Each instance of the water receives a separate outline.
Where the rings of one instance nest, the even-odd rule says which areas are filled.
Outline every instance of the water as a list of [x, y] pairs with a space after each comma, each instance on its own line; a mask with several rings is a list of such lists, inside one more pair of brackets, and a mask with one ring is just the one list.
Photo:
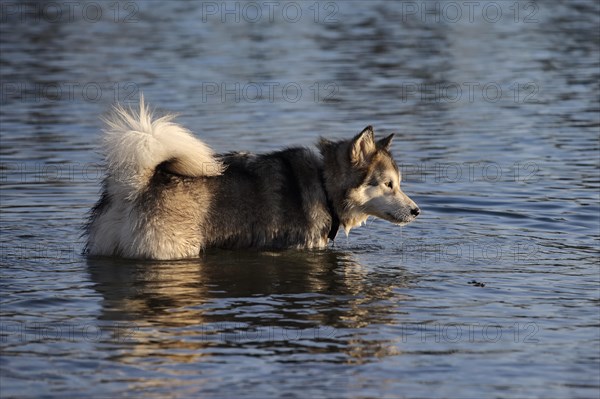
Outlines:
[[[76, 3], [71, 16], [63, 3], [2, 3], [1, 52], [1, 266], [0, 393], [3, 397], [353, 397], [557, 397], [597, 397], [600, 388], [599, 283], [599, 44], [600, 9], [596, 1], [480, 2], [470, 17], [468, 6], [458, 2], [298, 2], [275, 5], [271, 22], [268, 5], [236, 7], [235, 3], [146, 2]], [[372, 123], [378, 134], [398, 132], [392, 149], [404, 171], [404, 189], [424, 210], [416, 222], [402, 229], [378, 220], [337, 239], [334, 247], [321, 251], [289, 251], [272, 253], [210, 251], [197, 260], [173, 262], [140, 262], [111, 259], [89, 260], [81, 256], [80, 225], [99, 194], [99, 117], [115, 99], [134, 104], [141, 91], [153, 105], [181, 114], [179, 119], [217, 150], [267, 151], [289, 145], [311, 145], [319, 135], [346, 138]]]

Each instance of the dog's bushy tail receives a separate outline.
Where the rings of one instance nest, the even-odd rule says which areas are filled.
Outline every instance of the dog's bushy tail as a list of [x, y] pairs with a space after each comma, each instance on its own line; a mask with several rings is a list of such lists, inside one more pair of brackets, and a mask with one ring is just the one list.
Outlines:
[[213, 176], [221, 174], [224, 168], [221, 162], [216, 159], [212, 150], [200, 140], [194, 137], [190, 131], [173, 122], [175, 115], [168, 115], [156, 118], [146, 104], [142, 95], [138, 110], [116, 105], [108, 116], [103, 118], [106, 125], [103, 146], [105, 154], [109, 178], [118, 184], [119, 188], [128, 199], [133, 199], [146, 187], [155, 172], [158, 165], [175, 174], [192, 177]]

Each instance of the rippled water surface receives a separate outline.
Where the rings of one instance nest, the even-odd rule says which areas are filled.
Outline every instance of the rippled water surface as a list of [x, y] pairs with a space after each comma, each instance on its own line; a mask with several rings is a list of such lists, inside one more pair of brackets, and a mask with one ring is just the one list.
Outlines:
[[[76, 3], [71, 15], [64, 3], [28, 2], [1, 3], [1, 144], [0, 393], [2, 397], [307, 397], [417, 397], [472, 398], [495, 397], [598, 397], [600, 388], [599, 281], [599, 152], [600, 8], [596, 1], [478, 2], [473, 10], [460, 2], [293, 2], [245, 7], [242, 3], [157, 1]], [[424, 210], [415, 223], [402, 228], [377, 220], [336, 239], [334, 247], [321, 251], [252, 252], [209, 251], [196, 261], [144, 262], [83, 258], [80, 227], [100, 188], [99, 117], [116, 100], [134, 104], [142, 91], [153, 105], [180, 114], [179, 120], [216, 150], [268, 151], [289, 145], [310, 145], [320, 136], [346, 138], [372, 123], [378, 134], [397, 132], [392, 150], [404, 171], [404, 189]]]

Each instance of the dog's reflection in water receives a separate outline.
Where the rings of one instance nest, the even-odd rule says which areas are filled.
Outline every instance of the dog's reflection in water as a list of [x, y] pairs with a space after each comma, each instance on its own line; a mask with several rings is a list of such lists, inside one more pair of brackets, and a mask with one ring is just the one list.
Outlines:
[[120, 323], [130, 329], [126, 335], [134, 349], [127, 357], [157, 351], [170, 358], [175, 355], [170, 350], [189, 349], [200, 355], [197, 350], [210, 346], [237, 346], [249, 341], [261, 347], [297, 340], [296, 345], [303, 340], [336, 340], [336, 352], [343, 346], [351, 345], [345, 352], [353, 357], [362, 357], [362, 352], [374, 353], [381, 350], [383, 343], [357, 338], [349, 331], [375, 324], [397, 324], [389, 304], [403, 299], [395, 290], [408, 285], [409, 277], [402, 268], [396, 268], [391, 272], [383, 272], [363, 267], [348, 254], [331, 251], [288, 251], [280, 252], [224, 251], [208, 251], [202, 258], [184, 261], [154, 262], [127, 261], [103, 258], [88, 259], [88, 269], [96, 289], [104, 297], [100, 319], [102, 323]]

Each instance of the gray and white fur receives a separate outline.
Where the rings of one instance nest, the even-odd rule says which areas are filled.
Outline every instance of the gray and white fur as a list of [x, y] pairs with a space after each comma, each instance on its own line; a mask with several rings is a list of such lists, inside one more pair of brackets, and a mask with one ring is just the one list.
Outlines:
[[92, 209], [86, 228], [87, 237], [86, 254], [93, 256], [114, 256], [143, 259], [176, 259], [198, 257], [205, 248], [249, 248], [268, 249], [291, 248], [323, 248], [334, 238], [340, 224], [348, 233], [351, 228], [361, 225], [370, 215], [401, 225], [411, 222], [420, 212], [416, 204], [400, 190], [400, 172], [389, 151], [393, 134], [376, 142], [370, 125], [351, 139], [338, 141], [320, 140], [317, 152], [307, 148], [290, 148], [266, 154], [232, 153], [218, 155], [184, 128], [173, 122], [173, 115], [155, 118], [142, 99], [138, 111], [117, 106], [107, 118], [104, 140], [107, 173], [104, 180], [101, 198]]

